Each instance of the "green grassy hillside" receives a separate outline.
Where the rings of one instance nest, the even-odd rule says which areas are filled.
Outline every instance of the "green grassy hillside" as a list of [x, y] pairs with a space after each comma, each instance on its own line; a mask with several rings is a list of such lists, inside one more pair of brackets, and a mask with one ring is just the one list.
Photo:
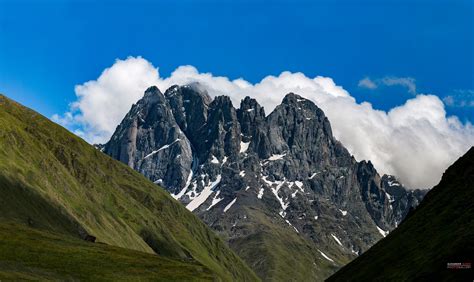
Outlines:
[[474, 263], [474, 146], [446, 171], [440, 183], [429, 192], [416, 210], [395, 230], [361, 256], [330, 277], [329, 281], [474, 281], [473, 269], [447, 269], [447, 263]]
[[349, 260], [342, 254], [339, 256], [333, 256], [338, 253], [337, 247], [328, 245], [320, 249], [327, 253], [330, 251], [336, 263], [329, 262], [321, 256], [315, 244], [298, 235], [295, 231], [282, 227], [274, 222], [271, 222], [271, 215], [265, 213], [263, 210], [253, 209], [247, 209], [246, 214], [252, 214], [244, 225], [249, 230], [258, 226], [258, 231], [249, 232], [251, 235], [241, 237], [229, 241], [231, 246], [260, 276], [265, 281], [322, 281], [333, 273], [339, 268], [338, 265], [348, 264]]
[[194, 260], [208, 268], [218, 277], [223, 280], [258, 280], [253, 272], [216, 236], [197, 218], [160, 188], [135, 171], [103, 154], [81, 139], [40, 115], [0, 95], [0, 222], [12, 222], [42, 230], [84, 239], [88, 234], [97, 237], [97, 242], [180, 260]]
[[173, 260], [159, 256], [103, 244], [92, 243], [66, 235], [44, 231], [13, 223], [0, 223], [0, 280], [87, 280], [91, 281], [104, 280], [136, 280], [187, 281], [206, 281], [218, 278], [207, 268], [195, 262], [180, 260]]

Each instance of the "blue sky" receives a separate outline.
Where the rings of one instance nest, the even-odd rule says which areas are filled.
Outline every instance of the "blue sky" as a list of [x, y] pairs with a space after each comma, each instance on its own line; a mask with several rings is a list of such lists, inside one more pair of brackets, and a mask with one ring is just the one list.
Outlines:
[[[269, 112], [289, 90], [301, 94], [322, 108], [330, 120], [334, 134], [358, 160], [367, 159], [372, 161], [380, 172], [393, 174], [413, 188], [426, 188], [436, 184], [446, 168], [474, 144], [474, 4], [471, 0], [396, 0], [257, 1], [50, 1], [0, 0], [0, 92], [36, 110], [66, 127], [91, 143], [105, 143], [134, 101], [140, 98], [146, 86], [157, 83], [162, 89], [173, 83], [188, 83], [194, 79], [207, 84], [211, 96], [220, 95], [224, 90], [236, 104], [246, 95], [254, 96]], [[185, 64], [193, 67], [179, 68], [171, 77], [171, 72]], [[445, 111], [459, 119], [445, 117]], [[241, 77], [250, 82], [232, 81]], [[333, 82], [347, 90], [336, 87]]]
[[[178, 66], [188, 64], [195, 66], [201, 71], [234, 78], [242, 77], [251, 82], [257, 82], [269, 74], [277, 75], [284, 70], [300, 71], [311, 77], [318, 75], [329, 76], [346, 89], [359, 101], [369, 101], [378, 109], [388, 109], [413, 96], [402, 87], [381, 87], [371, 90], [358, 87], [358, 81], [366, 76], [373, 78], [391, 76], [415, 78], [419, 93], [432, 93], [442, 97], [462, 94], [463, 99], [473, 99], [474, 64], [473, 1], [465, 1], [276, 1], [129, 1], [10, 1], [0, 0], [0, 91], [48, 116], [66, 111], [68, 104], [75, 99], [74, 86], [98, 77], [103, 69], [112, 65], [115, 59], [141, 55], [160, 69], [160, 75], [167, 75]], [[473, 120], [474, 106], [447, 106], [448, 114], [456, 114], [463, 120]]]

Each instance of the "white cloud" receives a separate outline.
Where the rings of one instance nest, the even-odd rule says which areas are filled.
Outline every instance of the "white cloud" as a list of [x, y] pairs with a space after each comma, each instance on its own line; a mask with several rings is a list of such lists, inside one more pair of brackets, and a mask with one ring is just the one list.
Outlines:
[[407, 88], [407, 91], [412, 94], [416, 94], [416, 82], [414, 78], [408, 77], [402, 77], [388, 76], [382, 78], [373, 80], [369, 77], [365, 77], [358, 82], [358, 86], [362, 88], [366, 88], [372, 90], [377, 88], [381, 85], [388, 86], [401, 86]]
[[416, 94], [416, 82], [414, 78], [408, 77], [404, 77], [388, 76], [378, 79], [372, 79], [367, 76], [361, 79], [357, 85], [362, 88], [366, 88], [372, 90], [377, 88], [382, 85], [387, 86], [401, 86], [406, 88], [410, 94]]
[[358, 86], [364, 88], [371, 89], [375, 89], [377, 88], [377, 84], [368, 77], [365, 77], [358, 82]]
[[106, 141], [111, 135], [120, 121], [128, 111], [133, 103], [142, 97], [145, 90], [151, 85], [157, 85], [159, 82], [159, 75], [158, 70], [151, 65], [152, 64], [140, 57], [130, 57], [125, 60], [117, 60], [111, 67], [104, 70], [97, 80], [92, 80], [80, 85], [75, 85], [75, 92], [78, 99], [70, 105], [70, 111], [66, 113], [61, 117], [57, 115], [52, 116], [53, 120], [67, 127], [72, 128], [79, 126], [80, 130], [74, 129], [74, 131], [91, 143], [97, 143]]
[[453, 107], [462, 107], [460, 108], [469, 107], [474, 107], [474, 90], [456, 90], [450, 95], [443, 98], [444, 103], [448, 106]]
[[407, 88], [408, 92], [412, 94], [416, 94], [416, 86], [415, 79], [414, 79], [410, 77], [385, 77], [380, 80], [384, 85], [391, 86], [399, 85]]
[[70, 111], [61, 117], [55, 115], [55, 120], [70, 128], [75, 128], [83, 131], [82, 136], [90, 142], [106, 142], [131, 106], [135, 102], [143, 95], [143, 91], [150, 85], [156, 85], [163, 91], [173, 84], [185, 84], [197, 81], [207, 88], [211, 96], [229, 95], [237, 108], [242, 98], [249, 96], [256, 98], [265, 108], [267, 114], [277, 106], [288, 92], [297, 93], [315, 102], [327, 115], [332, 125], [334, 134], [358, 160], [370, 159], [380, 172], [394, 174], [404, 183], [414, 188], [429, 188], [436, 184], [446, 168], [474, 144], [474, 127], [469, 123], [463, 124], [455, 117], [447, 117], [442, 101], [435, 95], [418, 95], [405, 103], [387, 112], [373, 109], [370, 103], [364, 102], [359, 104], [346, 90], [335, 84], [331, 78], [318, 76], [314, 78], [310, 78], [301, 73], [284, 72], [277, 76], [268, 76], [255, 84], [250, 83], [241, 78], [234, 80], [200, 72], [192, 66], [179, 66], [168, 78], [161, 78], [157, 69], [144, 59], [131, 57], [125, 60], [117, 60], [113, 66], [105, 70], [97, 80], [88, 82], [76, 87], [77, 101], [72, 104]]

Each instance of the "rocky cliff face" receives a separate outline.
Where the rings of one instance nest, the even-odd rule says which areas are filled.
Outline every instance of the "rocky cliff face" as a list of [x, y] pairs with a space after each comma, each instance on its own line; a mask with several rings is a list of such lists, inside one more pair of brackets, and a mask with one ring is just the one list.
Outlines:
[[163, 94], [155, 87], [148, 88], [143, 99], [133, 106], [103, 150], [113, 157], [127, 164], [166, 189], [216, 231], [226, 238], [230, 244], [262, 278], [286, 280], [322, 279], [367, 249], [399, 224], [411, 207], [416, 206], [423, 196], [424, 192], [407, 190], [392, 176], [380, 176], [370, 161], [357, 162], [333, 136], [329, 120], [315, 104], [293, 93], [288, 94], [268, 117], [257, 101], [248, 97], [242, 100], [239, 109], [234, 108], [228, 96], [220, 96], [212, 100], [202, 86], [193, 84], [184, 86], [173, 86]]

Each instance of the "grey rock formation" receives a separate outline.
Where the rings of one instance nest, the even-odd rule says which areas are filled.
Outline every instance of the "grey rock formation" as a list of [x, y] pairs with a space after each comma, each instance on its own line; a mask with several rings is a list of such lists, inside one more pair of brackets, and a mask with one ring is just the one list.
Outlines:
[[[200, 84], [173, 86], [163, 94], [155, 87], [148, 88], [143, 99], [133, 106], [104, 148], [106, 153], [137, 170], [153, 181], [159, 183], [221, 235], [262, 278], [282, 279], [282, 274], [275, 274], [276, 262], [260, 256], [276, 256], [274, 248], [279, 246], [289, 257], [277, 258], [286, 262], [293, 256], [301, 256], [300, 265], [314, 270], [305, 274], [308, 278], [321, 279], [368, 248], [396, 227], [412, 207], [416, 206], [423, 196], [424, 192], [407, 190], [392, 176], [379, 176], [370, 161], [357, 162], [338, 140], [333, 137], [329, 120], [313, 102], [290, 92], [268, 117], [256, 100], [246, 97], [236, 110], [227, 96], [220, 96], [212, 100]], [[258, 254], [252, 251], [256, 243], [271, 242], [274, 246], [260, 246]]]
[[193, 159], [191, 144], [186, 136], [178, 125], [174, 117], [169, 103], [157, 87], [150, 87], [145, 93], [144, 97], [137, 103], [131, 109], [117, 129], [111, 140], [106, 144], [103, 150], [112, 157], [125, 163], [141, 173], [154, 182], [168, 188], [171, 193], [175, 193], [185, 186], [190, 173]]

